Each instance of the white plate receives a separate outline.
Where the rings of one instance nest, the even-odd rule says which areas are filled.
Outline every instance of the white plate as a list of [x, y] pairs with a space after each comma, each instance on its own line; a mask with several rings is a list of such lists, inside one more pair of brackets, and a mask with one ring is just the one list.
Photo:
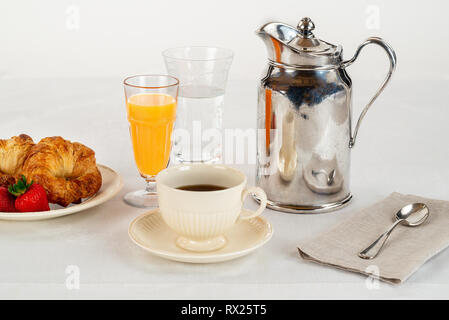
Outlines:
[[107, 201], [113, 197], [119, 192], [123, 185], [120, 175], [110, 168], [103, 165], [97, 165], [102, 175], [102, 185], [99, 191], [93, 196], [83, 201], [81, 204], [71, 205], [65, 208], [58, 206], [60, 209], [53, 209], [49, 211], [37, 212], [0, 212], [0, 220], [12, 220], [21, 221], [40, 220], [49, 219], [71, 214], [85, 210], [101, 204]]
[[178, 236], [175, 232], [168, 227], [163, 220], [158, 208], [139, 216], [131, 222], [128, 232], [132, 241], [142, 248], [155, 255], [171, 260], [192, 263], [211, 263], [225, 261], [237, 258], [246, 255], [260, 247], [272, 238], [273, 230], [271, 224], [264, 218], [260, 216], [249, 220], [240, 220], [224, 235], [229, 242], [223, 248], [210, 252], [200, 252], [202, 253], [191, 252], [178, 247], [175, 242]]

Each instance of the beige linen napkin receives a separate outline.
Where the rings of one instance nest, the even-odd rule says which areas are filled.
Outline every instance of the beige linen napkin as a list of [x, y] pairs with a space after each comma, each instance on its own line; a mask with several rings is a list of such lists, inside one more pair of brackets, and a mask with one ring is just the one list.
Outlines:
[[[302, 258], [326, 265], [335, 267], [345, 270], [373, 276], [390, 283], [399, 284], [403, 282], [415, 272], [426, 261], [449, 245], [449, 201], [435, 200], [412, 195], [404, 195], [397, 193], [393, 193], [385, 199], [358, 212], [329, 230], [303, 242], [297, 247]], [[393, 222], [395, 213], [405, 205], [414, 202], [422, 202], [428, 206], [430, 214], [427, 220], [421, 225], [417, 227], [397, 226], [385, 244], [381, 252], [376, 258], [369, 260], [359, 258], [358, 253], [372, 243], [381, 234], [386, 231]], [[373, 269], [379, 271], [377, 275], [372, 273]]]

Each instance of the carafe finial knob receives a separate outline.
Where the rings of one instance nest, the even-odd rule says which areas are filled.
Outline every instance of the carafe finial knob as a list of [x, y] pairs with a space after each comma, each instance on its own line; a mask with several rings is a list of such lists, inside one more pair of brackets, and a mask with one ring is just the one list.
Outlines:
[[312, 20], [308, 17], [305, 17], [301, 19], [297, 26], [297, 28], [302, 36], [305, 38], [309, 38], [309, 37], [313, 36], [312, 32], [315, 28], [315, 26]]

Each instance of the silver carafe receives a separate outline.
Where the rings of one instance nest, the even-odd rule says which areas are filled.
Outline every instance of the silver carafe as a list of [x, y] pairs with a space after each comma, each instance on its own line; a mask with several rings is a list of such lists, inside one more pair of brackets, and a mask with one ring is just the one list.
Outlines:
[[[342, 47], [328, 43], [315, 37], [312, 32], [315, 27], [310, 18], [303, 18], [296, 28], [282, 23], [267, 23], [256, 32], [263, 40], [268, 50], [268, 65], [258, 89], [258, 106], [257, 165], [256, 184], [265, 190], [270, 208], [286, 212], [301, 213], [325, 212], [339, 208], [349, 202], [352, 197], [350, 190], [350, 152], [354, 145], [360, 124], [369, 108], [389, 81], [396, 65], [396, 55], [392, 48], [383, 40], [377, 37], [369, 38], [359, 46], [351, 59], [343, 60]], [[361, 113], [353, 131], [351, 117], [351, 100], [352, 82], [346, 70], [357, 58], [362, 49], [369, 44], [377, 44], [386, 51], [390, 61], [390, 66], [387, 76], [380, 87]]]

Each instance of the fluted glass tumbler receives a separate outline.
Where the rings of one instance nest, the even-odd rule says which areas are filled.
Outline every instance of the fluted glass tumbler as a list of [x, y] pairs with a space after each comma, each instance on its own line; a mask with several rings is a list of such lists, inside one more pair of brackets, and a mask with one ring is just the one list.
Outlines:
[[146, 189], [130, 192], [124, 196], [124, 201], [128, 204], [138, 207], [154, 207], [158, 205], [157, 198], [155, 176], [168, 166], [171, 149], [172, 132], [176, 117], [177, 101], [179, 82], [177, 78], [165, 75], [139, 75], [126, 78], [124, 82], [127, 116], [129, 123], [129, 128], [135, 160], [139, 172], [146, 182]]
[[180, 83], [177, 117], [174, 135], [173, 158], [176, 163], [185, 163], [200, 162], [213, 163], [220, 162], [222, 155], [222, 120], [224, 109], [224, 97], [228, 74], [233, 58], [233, 54], [231, 50], [213, 47], [182, 47], [164, 50], [163, 54], [168, 74], [179, 79]]

